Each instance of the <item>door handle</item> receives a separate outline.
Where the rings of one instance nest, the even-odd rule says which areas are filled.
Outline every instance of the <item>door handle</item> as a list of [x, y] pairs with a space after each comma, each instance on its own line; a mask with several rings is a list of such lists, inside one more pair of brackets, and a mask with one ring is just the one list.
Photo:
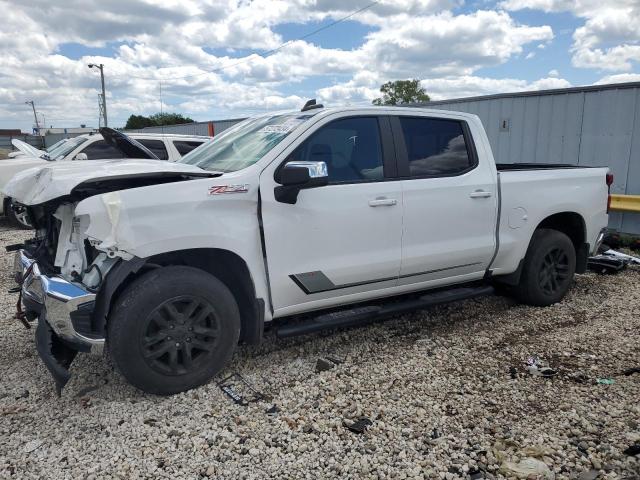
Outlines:
[[397, 200], [395, 199], [391, 199], [384, 197], [379, 197], [374, 200], [370, 200], [369, 202], [369, 206], [373, 207], [384, 206], [393, 206], [397, 204]]
[[470, 199], [471, 198], [487, 198], [492, 196], [492, 192], [481, 190], [477, 190], [469, 194]]

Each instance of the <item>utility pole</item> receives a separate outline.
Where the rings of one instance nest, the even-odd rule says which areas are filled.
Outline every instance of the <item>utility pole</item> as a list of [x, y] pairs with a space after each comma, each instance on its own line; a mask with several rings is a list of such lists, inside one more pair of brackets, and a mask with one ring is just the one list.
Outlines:
[[34, 101], [32, 100], [30, 101], [25, 101], [25, 104], [29, 104], [32, 106], [35, 122], [38, 135], [40, 135], [40, 129], [38, 120], [35, 108]]
[[88, 68], [99, 68], [101, 76], [102, 98], [102, 111], [104, 122], [104, 127], [108, 126], [107, 115], [106, 98], [105, 87], [104, 74], [103, 70], [104, 66], [103, 64], [88, 64]]

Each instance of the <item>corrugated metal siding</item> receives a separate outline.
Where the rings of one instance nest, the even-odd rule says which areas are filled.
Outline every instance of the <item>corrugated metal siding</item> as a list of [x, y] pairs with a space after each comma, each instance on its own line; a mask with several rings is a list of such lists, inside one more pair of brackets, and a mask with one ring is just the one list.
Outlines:
[[[484, 124], [496, 161], [502, 163], [564, 163], [589, 166], [608, 166], [614, 174], [615, 181], [611, 193], [640, 195], [640, 88], [636, 84], [631, 86], [607, 86], [600, 89], [570, 90], [565, 93], [558, 91], [547, 93], [479, 98], [468, 100], [442, 101], [424, 105], [431, 108], [461, 111], [478, 115]], [[613, 213], [610, 217], [610, 227], [628, 233], [640, 234], [640, 215]], [[507, 131], [500, 128], [505, 119], [510, 124]]]
[[213, 123], [214, 131], [214, 135], [220, 133], [230, 127], [243, 120], [243, 118], [238, 119], [218, 120], [207, 122], [197, 122], [185, 124], [172, 125], [159, 127], [148, 127], [141, 129], [125, 130], [125, 133], [130, 133], [134, 132], [141, 133], [160, 133], [171, 134], [194, 135], [198, 135], [209, 136], [209, 123]]

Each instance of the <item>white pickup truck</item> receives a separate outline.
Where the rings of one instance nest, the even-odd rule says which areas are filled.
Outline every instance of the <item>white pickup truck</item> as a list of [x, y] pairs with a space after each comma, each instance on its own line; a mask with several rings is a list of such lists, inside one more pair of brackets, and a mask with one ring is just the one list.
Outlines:
[[608, 219], [608, 193], [612, 178], [607, 169], [537, 164], [496, 165], [483, 126], [476, 115], [414, 108], [323, 108], [310, 102], [302, 111], [266, 115], [244, 121], [177, 163], [142, 160], [79, 162], [51, 165], [34, 172], [19, 174], [5, 187], [5, 193], [25, 204], [37, 229], [36, 238], [16, 247], [16, 278], [21, 286], [23, 322], [38, 320], [37, 338], [38, 351], [61, 389], [69, 378], [68, 368], [77, 351], [101, 352], [105, 344], [118, 370], [134, 385], [147, 392], [170, 395], [209, 381], [229, 360], [238, 342], [259, 343], [266, 322], [296, 315], [298, 322], [278, 322], [277, 334], [285, 336], [356, 324], [435, 304], [489, 293], [495, 285], [508, 288], [520, 301], [541, 307], [560, 301], [572, 284], [574, 273], [585, 272], [587, 256], [598, 248]]

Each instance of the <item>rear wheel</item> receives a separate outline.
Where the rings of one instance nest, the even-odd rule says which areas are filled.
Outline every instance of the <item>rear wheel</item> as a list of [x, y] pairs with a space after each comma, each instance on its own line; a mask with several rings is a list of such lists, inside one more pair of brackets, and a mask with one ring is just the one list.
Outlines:
[[118, 298], [108, 325], [107, 345], [116, 367], [131, 384], [148, 393], [166, 395], [185, 391], [208, 382], [229, 361], [238, 342], [240, 330], [240, 315], [235, 299], [230, 291], [220, 280], [205, 272], [195, 268], [179, 266], [170, 266], [157, 269], [140, 277]]
[[14, 226], [21, 229], [31, 229], [33, 228], [28, 214], [27, 209], [24, 205], [13, 203], [11, 199], [5, 202], [5, 213], [10, 223]]
[[519, 283], [515, 289], [516, 296], [524, 303], [539, 306], [546, 306], [559, 302], [565, 295], [572, 284], [576, 265], [576, 255], [574, 246], [570, 238], [565, 234], [556, 230], [546, 229], [540, 229], [535, 231], [525, 257], [522, 274]]

